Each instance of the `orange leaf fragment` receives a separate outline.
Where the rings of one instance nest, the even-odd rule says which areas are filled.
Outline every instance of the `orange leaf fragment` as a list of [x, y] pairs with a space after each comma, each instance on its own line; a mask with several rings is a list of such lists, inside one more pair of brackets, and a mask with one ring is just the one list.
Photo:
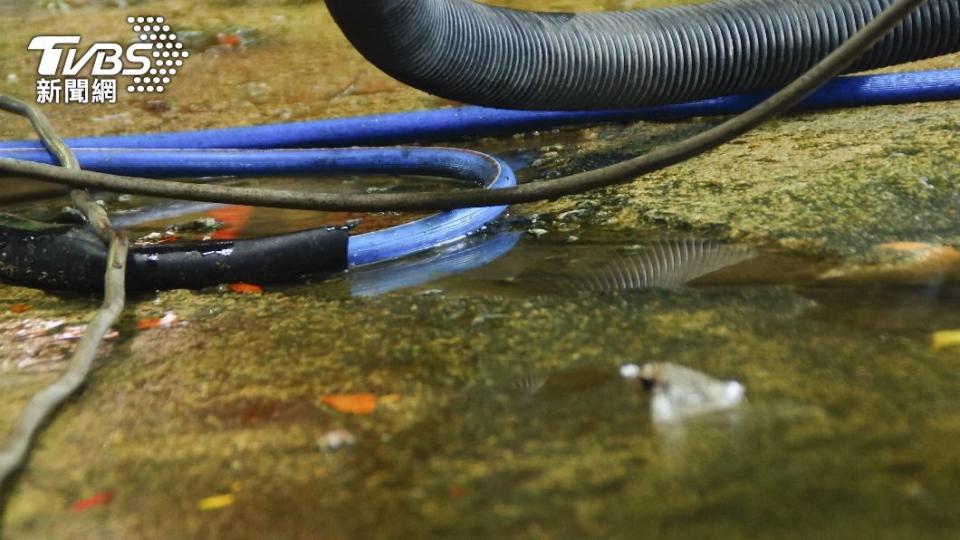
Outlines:
[[218, 230], [211, 235], [211, 238], [215, 240], [231, 240], [239, 237], [251, 217], [253, 208], [244, 206], [228, 206], [207, 212], [206, 214], [227, 227]]
[[233, 292], [241, 294], [263, 294], [263, 288], [257, 285], [244, 283], [235, 283], [230, 285], [229, 284], [229, 289]]
[[137, 329], [142, 331], [160, 328], [169, 328], [178, 324], [179, 320], [176, 314], [172, 312], [168, 312], [161, 318], [154, 318], [142, 319], [137, 321]]
[[10, 307], [10, 312], [16, 314], [21, 314], [31, 310], [32, 309], [30, 305], [20, 303], [14, 305]]
[[150, 319], [142, 319], [137, 321], [137, 329], [141, 331], [159, 328], [161, 319], [159, 318], [154, 318]]
[[370, 414], [377, 409], [377, 397], [373, 394], [341, 394], [327, 396], [322, 399], [323, 403], [342, 413], [363, 415]]
[[101, 492], [87, 498], [76, 501], [71, 507], [72, 511], [77, 512], [81, 512], [105, 505], [109, 503], [113, 500], [113, 492]]

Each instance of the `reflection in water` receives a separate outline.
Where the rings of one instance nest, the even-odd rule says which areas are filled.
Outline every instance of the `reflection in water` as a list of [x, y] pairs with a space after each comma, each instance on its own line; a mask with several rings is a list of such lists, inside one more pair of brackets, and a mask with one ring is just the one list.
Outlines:
[[710, 240], [687, 239], [657, 241], [633, 246], [628, 250], [609, 247], [585, 246], [565, 246], [564, 254], [546, 259], [550, 266], [526, 269], [511, 281], [515, 285], [526, 286], [552, 293], [569, 293], [581, 291], [596, 292], [609, 292], [651, 288], [676, 288], [699, 278], [753, 258], [755, 254], [751, 249], [740, 246], [733, 246]]
[[734, 408], [745, 402], [745, 387], [737, 381], [716, 379], [704, 373], [670, 362], [639, 364], [626, 364], [617, 368], [607, 364], [591, 363], [578, 363], [540, 377], [530, 376], [515, 380], [512, 386], [521, 393], [544, 399], [567, 399], [583, 393], [597, 390], [617, 381], [638, 381], [649, 391], [651, 417], [654, 423], [662, 425], [678, 425], [690, 419]]
[[[625, 252], [609, 245], [570, 245], [541, 247], [532, 241], [520, 242], [525, 236], [517, 231], [461, 241], [419, 257], [409, 258], [352, 272], [348, 276], [354, 296], [373, 296], [420, 285], [476, 270], [470, 276], [456, 282], [444, 281], [441, 287], [446, 291], [461, 290], [474, 279], [487, 293], [490, 286], [509, 284], [509, 289], [499, 289], [502, 293], [545, 294], [569, 294], [581, 292], [609, 292], [649, 288], [676, 288], [696, 279], [753, 258], [755, 253], [747, 247], [728, 245], [708, 240], [682, 240], [658, 241], [632, 246]], [[512, 250], [519, 242], [520, 249]]]
[[593, 363], [584, 363], [570, 366], [545, 376], [528, 376], [515, 381], [513, 385], [521, 393], [544, 399], [565, 399], [586, 392], [596, 390], [618, 380], [617, 372], [610, 365]]
[[[878, 337], [887, 332], [915, 332], [917, 328], [930, 329], [943, 328], [944, 321], [951, 320], [960, 305], [960, 286], [955, 282], [934, 282], [921, 285], [908, 285], [881, 283], [862, 283], [839, 286], [835, 285], [799, 288], [797, 292], [819, 305], [818, 314], [835, 319], [834, 324], [853, 332], [863, 328], [870, 328]], [[834, 315], [840, 312], [844, 313], [841, 318]]]
[[186, 215], [201, 214], [228, 206], [221, 203], [192, 202], [172, 202], [124, 213], [113, 214], [110, 221], [117, 227], [124, 228], [134, 227], [170, 219], [181, 218]]
[[[555, 245], [525, 241], [520, 249], [506, 257], [521, 240], [523, 233], [511, 232], [476, 235], [421, 255], [349, 272], [348, 278], [353, 296], [374, 296], [420, 285], [482, 268], [489, 265], [488, 269], [472, 273], [470, 277], [485, 287], [510, 286], [500, 291], [527, 294], [567, 294], [579, 292], [608, 292], [648, 288], [675, 288], [723, 269], [755, 258], [755, 252], [750, 248], [701, 239], [661, 240], [637, 244], [580, 242], [576, 244]], [[117, 225], [141, 234], [160, 229], [169, 229], [176, 223], [214, 216], [221, 205], [206, 203], [158, 201], [131, 199], [115, 211], [112, 217]], [[348, 217], [326, 213], [291, 211], [259, 208], [252, 210], [252, 217], [233, 227], [231, 234], [238, 236], [256, 236], [309, 228], [342, 221]], [[402, 222], [410, 217], [402, 215], [364, 214], [359, 228], [374, 229]], [[444, 283], [444, 290], [455, 290], [464, 282]]]
[[512, 249], [519, 240], [521, 233], [509, 232], [487, 236], [480, 235], [468, 238], [431, 251], [424, 255], [405, 258], [369, 268], [352, 271], [348, 274], [352, 295], [356, 297], [372, 297], [405, 288], [412, 287], [445, 277], [458, 274], [484, 266], [504, 255]]

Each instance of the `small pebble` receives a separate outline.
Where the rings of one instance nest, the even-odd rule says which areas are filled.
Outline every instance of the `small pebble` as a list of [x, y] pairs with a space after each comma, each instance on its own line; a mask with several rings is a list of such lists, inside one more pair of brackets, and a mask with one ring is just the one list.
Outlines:
[[557, 215], [557, 219], [561, 221], [567, 221], [574, 218], [585, 212], [583, 209], [577, 209], [563, 212]]
[[542, 153], [541, 157], [533, 161], [531, 164], [534, 167], [539, 167], [551, 163], [556, 162], [559, 158], [559, 153], [555, 152], [547, 152], [543, 154]]

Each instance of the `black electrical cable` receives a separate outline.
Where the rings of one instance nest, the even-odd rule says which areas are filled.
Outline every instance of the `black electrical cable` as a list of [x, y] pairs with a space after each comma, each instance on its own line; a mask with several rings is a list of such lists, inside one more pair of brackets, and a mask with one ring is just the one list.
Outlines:
[[449, 192], [426, 192], [403, 194], [346, 194], [324, 193], [308, 194], [292, 191], [201, 185], [110, 175], [85, 171], [68, 171], [53, 166], [0, 158], [0, 171], [73, 186], [94, 188], [117, 192], [202, 201], [328, 211], [424, 211], [523, 203], [556, 198], [629, 181], [639, 176], [694, 157], [746, 133], [769, 119], [790, 109], [824, 83], [844, 70], [921, 4], [925, 0], [897, 0], [824, 59], [780, 91], [750, 110], [695, 136], [614, 165], [561, 178], [497, 190], [473, 190]]

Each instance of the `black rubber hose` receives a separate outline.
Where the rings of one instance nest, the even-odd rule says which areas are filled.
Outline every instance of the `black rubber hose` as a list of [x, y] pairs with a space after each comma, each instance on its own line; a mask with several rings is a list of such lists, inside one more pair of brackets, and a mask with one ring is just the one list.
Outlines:
[[[337, 228], [310, 230], [287, 234], [246, 240], [184, 243], [136, 247], [131, 248], [127, 258], [126, 290], [146, 291], [205, 287], [224, 283], [251, 282], [262, 284], [292, 279], [298, 277], [338, 272], [347, 269], [347, 231]], [[58, 291], [94, 292], [103, 291], [108, 249], [89, 228], [80, 226], [22, 227], [0, 224], [0, 279], [19, 285]]]
[[[597, 13], [537, 13], [487, 6], [468, 0], [326, 0], [327, 7], [349, 40], [368, 60], [402, 82], [440, 96], [462, 102], [501, 108], [575, 110], [642, 107], [781, 87], [813, 66], [891, 4], [893, 0], [719, 0], [709, 3], [656, 9]], [[872, 69], [960, 51], [960, 0], [929, 0], [862, 56], [848, 71]]]

